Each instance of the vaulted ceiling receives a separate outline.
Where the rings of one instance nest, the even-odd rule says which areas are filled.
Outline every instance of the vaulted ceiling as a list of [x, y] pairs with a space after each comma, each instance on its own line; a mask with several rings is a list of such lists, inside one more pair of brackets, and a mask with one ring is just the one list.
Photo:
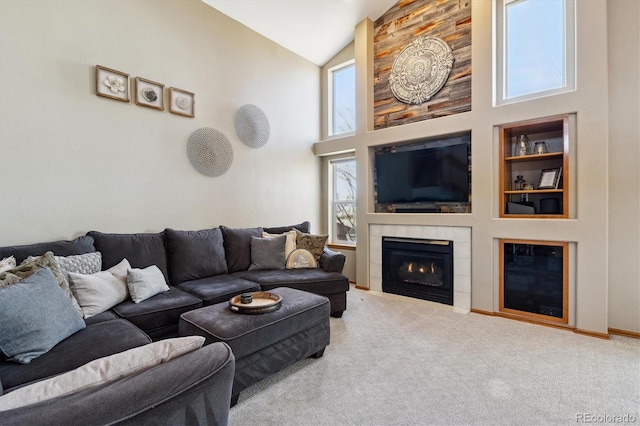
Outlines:
[[357, 24], [367, 17], [374, 21], [394, 5], [397, 0], [202, 0], [202, 1], [267, 38], [303, 57], [321, 67], [354, 39], [354, 31]]

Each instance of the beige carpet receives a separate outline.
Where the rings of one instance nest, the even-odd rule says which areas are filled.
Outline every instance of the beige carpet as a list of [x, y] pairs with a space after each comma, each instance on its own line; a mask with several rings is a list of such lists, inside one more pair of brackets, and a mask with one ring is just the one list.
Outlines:
[[238, 404], [230, 410], [230, 426], [251, 425], [500, 425], [574, 425], [596, 420], [622, 420], [622, 415], [640, 425], [640, 340], [616, 337], [606, 340], [580, 335], [567, 331], [506, 319], [475, 314], [457, 314], [445, 306], [404, 297], [358, 290], [352, 287], [348, 294], [348, 307], [341, 319], [331, 318], [331, 342], [322, 358], [305, 360], [242, 392]]

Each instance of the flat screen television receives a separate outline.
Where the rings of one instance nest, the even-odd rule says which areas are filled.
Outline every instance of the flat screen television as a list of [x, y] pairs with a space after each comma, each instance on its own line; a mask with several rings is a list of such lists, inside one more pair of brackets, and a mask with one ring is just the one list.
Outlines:
[[377, 200], [377, 204], [401, 204], [447, 202], [469, 202], [469, 141], [462, 139], [456, 138], [457, 143], [447, 144], [437, 144], [432, 147], [423, 147], [416, 149], [382, 149], [375, 153], [375, 169]]

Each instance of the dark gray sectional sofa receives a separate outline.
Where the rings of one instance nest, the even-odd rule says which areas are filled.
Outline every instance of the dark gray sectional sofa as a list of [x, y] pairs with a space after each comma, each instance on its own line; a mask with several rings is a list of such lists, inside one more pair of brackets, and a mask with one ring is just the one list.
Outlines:
[[[233, 296], [245, 292], [290, 287], [326, 296], [330, 302], [331, 315], [339, 318], [346, 308], [346, 292], [349, 288], [348, 279], [341, 273], [345, 259], [343, 255], [325, 248], [317, 269], [271, 270], [248, 270], [251, 260], [250, 242], [252, 236], [261, 236], [263, 231], [273, 234], [286, 232], [294, 227], [304, 233], [309, 233], [309, 221], [291, 227], [234, 229], [222, 226], [198, 231], [184, 231], [169, 229], [159, 233], [116, 234], [93, 231], [72, 241], [60, 241], [22, 246], [0, 247], [0, 259], [13, 255], [18, 263], [30, 256], [39, 256], [50, 250], [57, 256], [68, 256], [99, 251], [102, 256], [102, 269], [106, 270], [126, 258], [134, 269], [155, 265], [163, 272], [170, 289], [137, 304], [128, 299], [103, 313], [85, 320], [87, 327], [64, 340], [47, 353], [24, 365], [0, 359], [0, 395], [26, 385], [76, 368], [92, 360], [114, 354], [158, 340], [177, 336], [180, 315], [203, 306], [226, 302]], [[47, 418], [49, 423], [149, 423], [174, 416], [179, 423], [186, 420], [180, 417], [194, 410], [209, 424], [226, 424], [232, 380], [227, 380], [230, 368], [232, 379], [235, 360], [227, 345], [221, 343], [204, 347], [189, 355], [189, 360], [177, 359], [149, 370], [138, 380], [129, 380], [129, 389], [123, 383], [120, 392], [133, 392], [137, 397], [129, 401], [130, 408], [121, 410], [122, 399], [115, 398], [108, 388], [66, 396], [63, 404], [73, 404], [74, 413], [49, 403], [37, 404], [24, 419], [36, 423]], [[209, 358], [188, 383], [183, 383], [183, 388], [174, 394], [162, 393], [162, 398], [143, 398], [145, 385], [161, 386], [175, 380], [181, 368], [194, 368], [187, 365]], [[188, 395], [207, 392], [207, 389], [230, 394], [216, 404], [205, 404], [192, 408], [193, 400]], [[19, 419], [28, 411], [7, 417], [14, 410], [0, 414], [0, 424], [26, 424]], [[100, 417], [103, 412], [93, 408], [94, 403], [113, 405], [114, 413]], [[83, 421], [83, 412], [90, 421]], [[165, 407], [149, 411], [150, 407]], [[43, 417], [50, 411], [53, 417]]]

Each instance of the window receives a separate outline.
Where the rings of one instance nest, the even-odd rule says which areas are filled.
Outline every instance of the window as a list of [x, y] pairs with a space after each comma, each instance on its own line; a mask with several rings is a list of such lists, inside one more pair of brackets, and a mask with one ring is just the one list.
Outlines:
[[329, 101], [329, 109], [328, 114], [329, 120], [329, 135], [337, 135], [355, 132], [355, 64], [353, 60], [329, 69], [328, 73], [329, 83], [328, 87]]
[[503, 104], [575, 90], [575, 0], [499, 0], [495, 3], [496, 41], [496, 104]]
[[330, 187], [332, 190], [330, 204], [330, 227], [331, 241], [335, 243], [348, 244], [356, 244], [356, 167], [355, 158], [349, 158], [347, 159], [335, 160], [330, 162]]

